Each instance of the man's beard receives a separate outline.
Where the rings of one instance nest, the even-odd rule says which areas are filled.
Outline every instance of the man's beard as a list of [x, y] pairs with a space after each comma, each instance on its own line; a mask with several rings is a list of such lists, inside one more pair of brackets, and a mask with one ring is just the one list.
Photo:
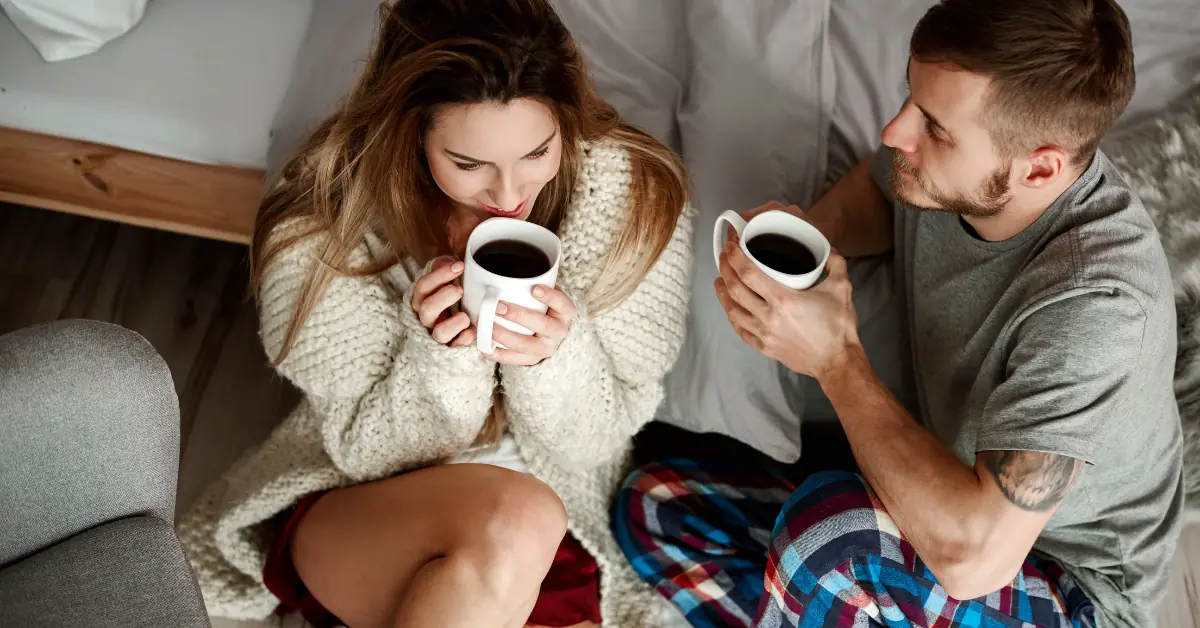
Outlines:
[[[889, 183], [893, 196], [918, 209], [932, 211], [942, 211], [964, 216], [988, 217], [998, 214], [1011, 200], [1008, 171], [1002, 168], [988, 175], [980, 186], [977, 194], [978, 200], [973, 200], [961, 194], [946, 194], [927, 185], [915, 168], [903, 153], [895, 149], [890, 149], [893, 162], [893, 167], [889, 179]], [[913, 182], [935, 204], [931, 206], [919, 205], [910, 201], [903, 191], [903, 179], [900, 172], [907, 173]]]

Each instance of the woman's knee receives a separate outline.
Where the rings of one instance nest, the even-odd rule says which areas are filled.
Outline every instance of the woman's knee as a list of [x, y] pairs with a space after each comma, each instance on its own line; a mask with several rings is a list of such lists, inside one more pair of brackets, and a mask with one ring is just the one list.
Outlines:
[[320, 499], [298, 524], [289, 548], [297, 573], [320, 602], [344, 619], [356, 618], [370, 626], [395, 607], [396, 599], [419, 571], [435, 562], [450, 581], [466, 583], [498, 604], [519, 603], [536, 592], [566, 531], [566, 509], [552, 489], [530, 476], [485, 465], [450, 465], [329, 492]]
[[448, 554], [467, 561], [479, 570], [486, 586], [502, 597], [525, 596], [537, 589], [552, 563], [557, 550], [567, 531], [567, 516], [564, 505], [553, 489], [534, 477], [498, 468], [499, 473], [489, 488], [490, 495], [477, 504], [475, 521], [463, 526]]

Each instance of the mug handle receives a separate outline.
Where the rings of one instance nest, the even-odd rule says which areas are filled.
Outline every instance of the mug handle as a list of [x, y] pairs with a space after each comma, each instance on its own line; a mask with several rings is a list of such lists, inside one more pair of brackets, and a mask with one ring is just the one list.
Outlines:
[[495, 350], [496, 346], [493, 340], [493, 329], [495, 322], [496, 312], [499, 302], [500, 293], [499, 289], [493, 286], [487, 286], [480, 308], [476, 327], [477, 341], [476, 345], [478, 350], [485, 354], [492, 354]]
[[747, 224], [738, 213], [732, 210], [727, 210], [718, 217], [713, 230], [713, 246], [714, 262], [720, 274], [719, 259], [725, 243], [725, 235], [724, 223], [728, 222], [740, 237], [744, 230]]

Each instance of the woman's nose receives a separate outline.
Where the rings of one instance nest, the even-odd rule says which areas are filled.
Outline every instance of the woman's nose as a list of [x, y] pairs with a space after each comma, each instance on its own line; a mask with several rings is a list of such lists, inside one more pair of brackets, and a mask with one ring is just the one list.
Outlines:
[[511, 175], [504, 175], [498, 178], [494, 186], [490, 192], [490, 195], [495, 207], [502, 210], [509, 211], [515, 209], [519, 203], [523, 200], [518, 186]]

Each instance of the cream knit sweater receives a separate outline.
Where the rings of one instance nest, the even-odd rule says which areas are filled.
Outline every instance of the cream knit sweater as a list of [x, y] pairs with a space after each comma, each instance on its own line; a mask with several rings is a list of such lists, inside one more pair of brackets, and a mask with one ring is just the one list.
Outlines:
[[[566, 506], [570, 531], [600, 564], [603, 624], [623, 628], [655, 625], [661, 603], [630, 569], [609, 530], [609, 504], [628, 467], [631, 437], [651, 419], [663, 395], [662, 379], [677, 357], [684, 335], [691, 261], [691, 210], [677, 224], [670, 244], [630, 298], [594, 318], [581, 303], [568, 335], [554, 356], [535, 367], [497, 367], [472, 348], [450, 348], [436, 343], [411, 312], [409, 289], [401, 296], [377, 279], [337, 278], [303, 327], [280, 372], [306, 393], [303, 401], [260, 447], [250, 452], [209, 489], [179, 523], [179, 531], [211, 615], [245, 619], [266, 618], [278, 603], [261, 582], [266, 553], [278, 525], [272, 519], [310, 493], [382, 478], [449, 458], [469, 447], [490, 411], [494, 387], [503, 387], [509, 429], [530, 472], [553, 488]], [[601, 258], [611, 249], [629, 208], [630, 162], [623, 150], [606, 142], [585, 145], [577, 190], [559, 231], [563, 246], [558, 286], [578, 300], [598, 278]], [[261, 335], [268, 355], [277, 355], [320, 238], [289, 250], [267, 269], [261, 291]], [[371, 249], [366, 241], [353, 253], [352, 264], [367, 262]], [[403, 273], [411, 278], [419, 274], [410, 262]]]

